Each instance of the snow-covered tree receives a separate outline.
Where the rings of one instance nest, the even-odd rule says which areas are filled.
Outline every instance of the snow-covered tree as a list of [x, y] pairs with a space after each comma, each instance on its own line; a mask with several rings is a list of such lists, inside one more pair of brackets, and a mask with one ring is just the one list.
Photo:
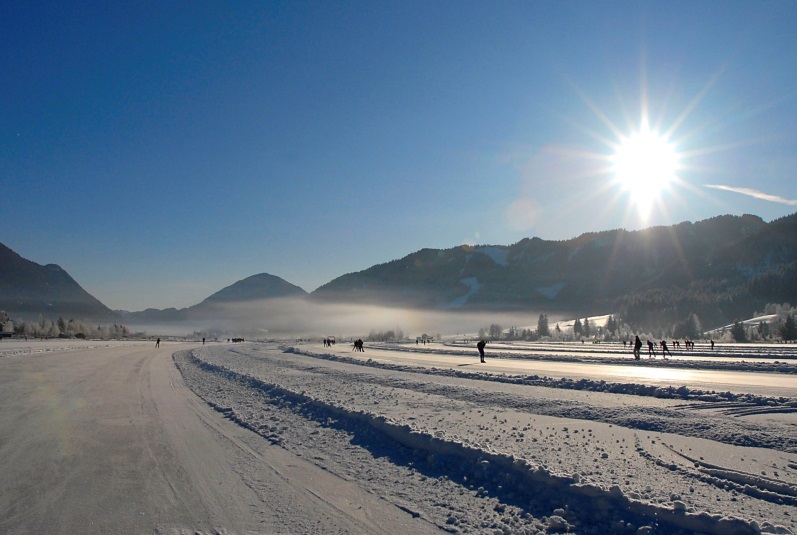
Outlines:
[[488, 332], [491, 339], [496, 340], [501, 339], [503, 332], [503, 328], [498, 324], [494, 323], [490, 325]]

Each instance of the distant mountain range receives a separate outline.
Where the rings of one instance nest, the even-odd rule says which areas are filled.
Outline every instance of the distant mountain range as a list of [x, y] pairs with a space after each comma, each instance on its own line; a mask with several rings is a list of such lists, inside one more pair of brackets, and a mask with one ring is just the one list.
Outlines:
[[264, 273], [248, 277], [229, 286], [213, 294], [198, 304], [187, 308], [181, 309], [170, 308], [165, 310], [149, 309], [139, 312], [116, 311], [128, 321], [134, 323], [147, 323], [176, 322], [196, 320], [219, 319], [228, 316], [235, 316], [233, 308], [243, 303], [278, 298], [305, 298], [309, 295], [305, 290], [273, 275]]
[[643, 325], [672, 323], [696, 312], [705, 324], [725, 323], [745, 317], [768, 302], [797, 302], [797, 213], [768, 223], [755, 215], [721, 216], [695, 223], [686, 222], [666, 227], [655, 227], [637, 231], [614, 230], [585, 234], [566, 241], [548, 241], [537, 238], [525, 239], [511, 246], [461, 246], [445, 250], [425, 249], [396, 260], [335, 279], [314, 291], [310, 299], [328, 302], [362, 302], [442, 309], [566, 311], [581, 316], [611, 312], [620, 314], [625, 320]]
[[280, 297], [298, 298], [318, 303], [368, 303], [445, 310], [527, 310], [570, 313], [579, 316], [611, 312], [620, 314], [628, 323], [641, 325], [668, 324], [696, 312], [706, 327], [745, 317], [769, 302], [797, 302], [797, 213], [768, 223], [755, 215], [721, 216], [702, 221], [636, 231], [614, 230], [584, 234], [571, 240], [551, 241], [531, 237], [512, 245], [461, 246], [448, 249], [423, 249], [405, 257], [336, 278], [311, 293], [268, 273], [251, 276], [223, 289], [194, 306], [183, 309], [149, 309], [139, 312], [111, 311], [83, 290], [65, 271], [55, 265], [39, 266], [0, 244], [0, 308], [15, 316], [114, 318], [133, 323], [153, 323], [218, 318], [247, 302]]
[[12, 318], [19, 317], [35, 320], [41, 315], [47, 319], [57, 319], [61, 314], [76, 318], [86, 318], [101, 320], [111, 320], [117, 317], [115, 313], [87, 292], [64, 270], [56, 264], [41, 265], [26, 259], [4, 245], [0, 243], [0, 310], [5, 310]]

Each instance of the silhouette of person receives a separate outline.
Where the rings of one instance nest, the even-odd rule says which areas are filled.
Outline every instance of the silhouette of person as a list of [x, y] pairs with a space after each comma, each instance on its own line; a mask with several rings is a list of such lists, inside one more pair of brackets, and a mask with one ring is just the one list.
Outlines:
[[477, 348], [479, 352], [480, 358], [480, 362], [484, 363], [485, 361], [484, 356], [485, 358], [484, 349], [486, 343], [482, 338], [477, 344]]
[[156, 348], [159, 348], [160, 344], [160, 338], [157, 338], [156, 343]]
[[655, 358], [656, 352], [655, 354], [654, 344], [649, 340], [648, 339], [647, 343], [649, 351], [649, 357], [654, 358]]
[[633, 346], [633, 353], [636, 361], [640, 359], [640, 353], [642, 345], [642, 343], [638, 336], [635, 336], [635, 338]]
[[666, 341], [662, 340], [661, 342], [662, 354], [663, 358], [667, 358], [665, 356], [665, 352], [671, 356], [673, 356], [672, 355], [667, 346], [667, 345]]

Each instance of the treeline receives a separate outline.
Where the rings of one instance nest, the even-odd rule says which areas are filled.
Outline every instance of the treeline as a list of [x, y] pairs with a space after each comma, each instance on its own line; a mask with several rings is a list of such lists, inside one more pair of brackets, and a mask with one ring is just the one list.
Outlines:
[[405, 335], [401, 329], [396, 330], [378, 331], [371, 330], [369, 334], [366, 338], [367, 341], [377, 341], [381, 342], [403, 340]]
[[478, 335], [479, 339], [502, 340], [516, 340], [533, 341], [545, 339], [568, 341], [587, 339], [600, 340], [620, 340], [628, 336], [631, 332], [631, 328], [612, 315], [608, 317], [605, 323], [600, 325], [594, 324], [586, 317], [582, 319], [577, 318], [572, 325], [563, 326], [557, 323], [551, 328], [547, 314], [540, 314], [536, 329], [530, 328], [520, 328], [513, 326], [505, 330], [500, 324], [494, 323], [487, 327], [480, 328]]
[[694, 312], [689, 312], [684, 316], [672, 322], [666, 322], [670, 318], [665, 315], [658, 317], [658, 325], [634, 325], [617, 315], [609, 315], [605, 322], [590, 321], [588, 317], [576, 319], [573, 323], [563, 326], [557, 323], [551, 328], [547, 314], [540, 314], [536, 329], [511, 327], [507, 329], [496, 323], [480, 328], [478, 335], [479, 339], [500, 340], [522, 340], [526, 341], [547, 340], [569, 341], [588, 340], [597, 342], [604, 341], [629, 341], [636, 335], [649, 339], [676, 339], [691, 340], [709, 338], [727, 342], [747, 342], [790, 341], [797, 340], [797, 310], [787, 303], [782, 304], [767, 304], [761, 312], [753, 312], [751, 317], [767, 317], [757, 322], [743, 321], [738, 319], [728, 323], [725, 327], [708, 331], [704, 330], [699, 315]]
[[756, 307], [745, 298], [740, 288], [722, 291], [698, 285], [702, 287], [659, 289], [654, 289], [621, 297], [615, 305], [619, 316], [634, 329], [647, 330], [660, 330], [684, 322], [691, 316], [699, 317], [704, 325], [713, 326], [730, 324], [734, 319], [743, 317]]
[[133, 333], [125, 326], [120, 324], [98, 325], [80, 320], [73, 319], [65, 320], [62, 316], [54, 321], [40, 316], [38, 321], [16, 321], [9, 317], [5, 311], [0, 311], [0, 329], [7, 332], [13, 332], [16, 337], [45, 338], [79, 338], [102, 339], [112, 339], [136, 337], [144, 337], [146, 333]]
[[719, 278], [694, 282], [686, 287], [655, 288], [626, 295], [610, 303], [602, 303], [602, 307], [618, 311], [618, 315], [635, 328], [648, 329], [658, 329], [682, 321], [692, 313], [702, 319], [703, 326], [709, 328], [730, 324], [750, 315], [751, 311], [759, 309], [767, 303], [779, 301], [797, 302], [797, 263], [791, 262], [769, 271], [750, 274], [744, 282], [728, 287], [726, 281], [740, 278], [740, 273], [729, 273], [726, 279]]
[[730, 328], [724, 328], [720, 330], [723, 336], [739, 343], [762, 341], [797, 341], [797, 323], [795, 319], [796, 310], [786, 303], [784, 304], [768, 304], [762, 312], [755, 312], [753, 317], [775, 316], [774, 320], [751, 322], [734, 321]]

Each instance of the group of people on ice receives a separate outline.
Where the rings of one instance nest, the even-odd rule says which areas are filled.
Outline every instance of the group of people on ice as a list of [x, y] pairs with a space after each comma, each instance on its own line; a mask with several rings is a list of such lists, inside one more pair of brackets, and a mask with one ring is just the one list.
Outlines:
[[364, 352], [363, 343], [364, 345], [363, 339], [359, 339], [353, 342], [353, 351], [355, 351]]
[[[634, 359], [639, 361], [641, 350], [643, 345], [639, 337], [640, 336], [635, 336], [634, 342], [632, 343]], [[663, 340], [658, 343], [663, 358], [667, 359], [667, 355], [672, 356], [666, 341]], [[656, 358], [656, 351], [654, 342], [648, 340], [647, 343], [649, 358]], [[686, 339], [685, 343], [686, 349], [694, 349], [694, 342]], [[673, 344], [675, 347], [680, 349], [680, 341], [674, 341]], [[714, 350], [714, 342], [712, 339], [711, 344], [711, 349]], [[626, 348], [626, 343], [624, 340], [623, 344]]]
[[[639, 336], [635, 336], [635, 339], [633, 343], [633, 353], [635, 360], [639, 360], [642, 346], [642, 343]], [[655, 344], [652, 341], [648, 340], [647, 343], [649, 358], [656, 358]], [[662, 357], [666, 359], [666, 354], [672, 355], [668, 348], [666, 341], [662, 340], [659, 344], [661, 348]]]

